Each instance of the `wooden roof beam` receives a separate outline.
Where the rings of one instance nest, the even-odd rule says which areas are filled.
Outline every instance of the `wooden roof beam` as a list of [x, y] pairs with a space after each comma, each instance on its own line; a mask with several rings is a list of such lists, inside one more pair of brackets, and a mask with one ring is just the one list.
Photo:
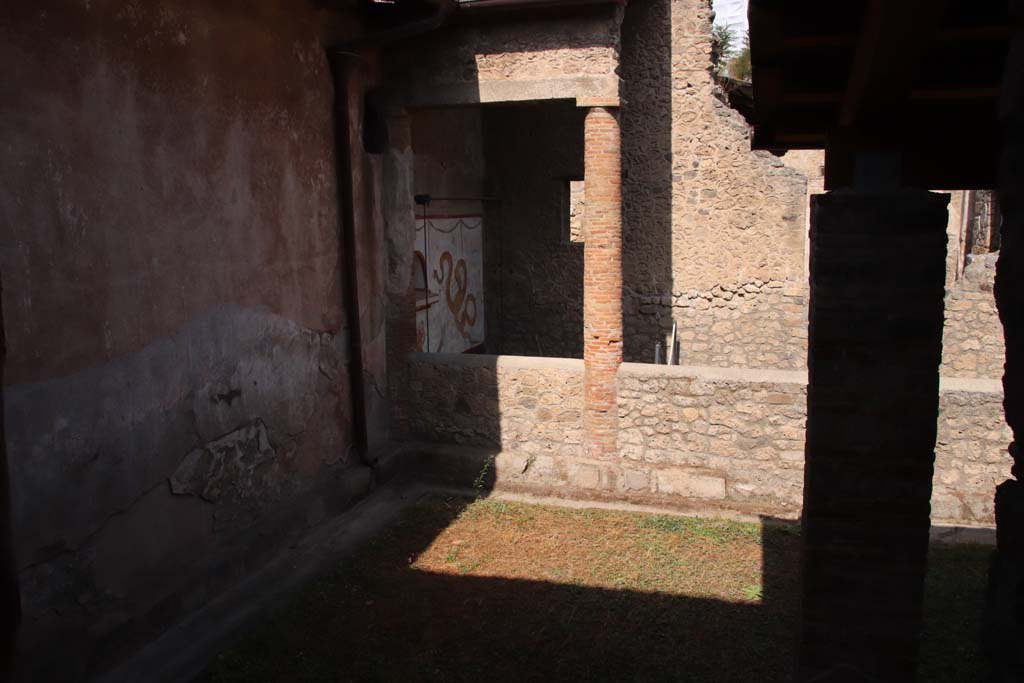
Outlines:
[[856, 129], [884, 126], [910, 92], [914, 77], [921, 66], [928, 48], [937, 31], [947, 0], [869, 0], [850, 75], [848, 79], [838, 122], [842, 128]]

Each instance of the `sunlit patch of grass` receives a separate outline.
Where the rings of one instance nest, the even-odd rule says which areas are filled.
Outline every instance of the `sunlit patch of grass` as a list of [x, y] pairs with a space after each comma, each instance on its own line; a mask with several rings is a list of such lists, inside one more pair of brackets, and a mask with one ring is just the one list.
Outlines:
[[529, 529], [535, 520], [535, 511], [534, 506], [493, 499], [478, 499], [464, 509], [458, 518], [469, 520], [480, 520], [484, 519], [504, 525], [511, 525], [521, 529]]
[[664, 515], [645, 515], [636, 520], [640, 529], [651, 529], [666, 533], [680, 534], [696, 536], [718, 543], [728, 543], [736, 541], [749, 541], [760, 542], [762, 533], [760, 525], [753, 523], [717, 519]]
[[743, 587], [742, 592], [744, 599], [751, 601], [761, 601], [763, 598], [763, 589], [760, 583], [756, 584], [751, 584]]

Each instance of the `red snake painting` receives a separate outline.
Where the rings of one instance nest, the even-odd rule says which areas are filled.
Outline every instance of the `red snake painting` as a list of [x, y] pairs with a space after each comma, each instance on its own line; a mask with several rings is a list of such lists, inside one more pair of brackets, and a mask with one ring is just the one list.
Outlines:
[[[471, 337], [465, 328], [474, 325], [477, 319], [477, 308], [475, 295], [467, 293], [469, 283], [465, 259], [461, 258], [453, 264], [454, 259], [450, 252], [446, 251], [439, 258], [440, 273], [435, 269], [433, 273], [435, 281], [443, 286], [447, 305], [452, 314], [460, 334], [467, 340]], [[453, 296], [452, 287], [453, 274], [455, 282], [455, 291]]]

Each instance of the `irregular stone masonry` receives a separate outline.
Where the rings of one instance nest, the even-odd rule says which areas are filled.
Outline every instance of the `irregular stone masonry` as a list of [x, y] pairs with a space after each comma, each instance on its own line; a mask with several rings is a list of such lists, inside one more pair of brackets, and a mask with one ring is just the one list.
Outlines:
[[[717, 287], [743, 287], [753, 283], [783, 283], [786, 292], [805, 294], [804, 247], [806, 236], [806, 176], [768, 152], [751, 152], [748, 122], [722, 101], [720, 89], [713, 76], [711, 30], [714, 14], [708, 0], [653, 0], [629, 5], [623, 29], [623, 71], [626, 102], [623, 111], [624, 151], [624, 274], [628, 289], [625, 301], [625, 360], [651, 362], [655, 342], [670, 330], [673, 319], [693, 337], [681, 340], [683, 362], [700, 365], [803, 368], [806, 325], [782, 325], [777, 318], [791, 300], [774, 295], [743, 297], [744, 324], [723, 296], [707, 299], [699, 295], [688, 308], [676, 297], [682, 290], [710, 294]], [[784, 315], [804, 316], [802, 305]]]
[[[806, 373], [784, 370], [622, 364], [618, 373], [619, 455], [613, 460], [585, 457], [582, 445], [583, 363], [578, 360], [475, 355], [415, 354], [412, 358], [410, 395], [416, 398], [409, 410], [416, 437], [433, 443], [477, 446], [496, 453], [497, 488], [570, 497], [658, 505], [682, 510], [798, 518], [803, 496], [804, 428], [806, 420]], [[942, 380], [932, 504], [933, 525], [986, 526], [993, 524], [992, 497], [995, 485], [1005, 478], [1008, 462], [1003, 453], [1010, 434], [1002, 419], [1001, 388], [993, 379], [947, 379]]]
[[586, 97], [618, 97], [619, 80], [615, 73], [618, 66], [621, 10], [614, 9], [589, 18], [553, 18], [545, 21], [541, 31], [535, 21], [507, 20], [482, 29], [478, 26], [452, 25], [413, 40], [387, 54], [386, 78], [402, 92], [407, 103], [413, 105], [444, 105], [486, 102]]
[[408, 395], [411, 399], [409, 418], [413, 434], [431, 441], [464, 445], [482, 446], [562, 457], [578, 457], [582, 455], [583, 361], [574, 359], [529, 358], [525, 357], [419, 353], [411, 356]]
[[1004, 351], [1003, 330], [998, 318], [993, 292], [995, 269], [998, 253], [969, 256], [967, 265], [960, 280], [947, 289], [945, 304], [945, 321], [941, 373], [948, 376], [966, 377], [999, 378], [1003, 375]]
[[799, 369], [805, 366], [807, 327], [806, 298], [803, 288], [793, 286], [784, 281], [756, 279], [742, 283], [718, 285], [709, 290], [676, 291], [669, 296], [626, 294], [626, 334], [633, 348], [642, 350], [640, 355], [652, 359], [655, 342], [667, 340], [673, 320], [677, 322], [681, 364], [758, 368]]

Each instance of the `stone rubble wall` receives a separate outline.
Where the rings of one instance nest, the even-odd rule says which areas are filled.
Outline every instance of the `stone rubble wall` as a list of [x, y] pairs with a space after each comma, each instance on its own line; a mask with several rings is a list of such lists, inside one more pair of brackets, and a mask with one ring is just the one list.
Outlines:
[[582, 453], [583, 364], [582, 360], [463, 354], [412, 354], [409, 393], [413, 400], [410, 422], [412, 432], [431, 441], [456, 444], [519, 450], [528, 453], [544, 453], [550, 456], [574, 457]]
[[[690, 512], [795, 518], [801, 513], [806, 412], [806, 375], [805, 371], [623, 364], [618, 375], [619, 457], [614, 461], [584, 458], [581, 443], [583, 365], [579, 360], [537, 358], [416, 354], [412, 359], [414, 435], [427, 443], [480, 447], [493, 457], [496, 488], [542, 495], [659, 506]], [[995, 486], [1006, 477], [1007, 460], [1003, 452], [1010, 436], [1002, 418], [1001, 389], [996, 380], [946, 379], [942, 380], [931, 522], [943, 526], [991, 526], [994, 522], [991, 502]], [[439, 458], [458, 457], [439, 449]]]
[[803, 452], [806, 394], [801, 372], [763, 371], [759, 372], [628, 364], [621, 369], [619, 379], [620, 455], [639, 469], [651, 472], [641, 492], [662, 496], [684, 496], [742, 512], [767, 513], [796, 518], [802, 501]]
[[711, 31], [714, 15], [709, 0], [653, 0], [628, 6], [623, 26], [622, 70], [626, 95], [623, 117], [624, 181], [624, 277], [625, 355], [628, 360], [651, 362], [655, 342], [666, 338], [674, 320], [688, 334], [680, 340], [681, 356], [688, 365], [804, 368], [806, 340], [804, 318], [807, 177], [771, 153], [750, 149], [750, 129], [743, 117], [724, 102], [721, 89], [713, 77]]
[[968, 257], [968, 262], [960, 279], [948, 287], [945, 302], [945, 321], [941, 372], [943, 376], [998, 379], [1002, 377], [1004, 358], [1004, 340], [993, 294], [996, 261], [998, 257], [996, 253]]
[[994, 525], [994, 489], [1007, 478], [1012, 461], [1005, 451], [1012, 437], [1004, 418], [1002, 403], [1003, 395], [1000, 380], [943, 378], [940, 382], [940, 407], [932, 501], [932, 519], [968, 525]]
[[655, 340], [668, 340], [672, 320], [677, 321], [680, 364], [689, 365], [695, 364], [728, 367], [795, 369], [802, 368], [806, 361], [807, 319], [806, 297], [803, 288], [783, 281], [754, 279], [750, 281], [716, 286], [709, 290], [676, 291], [669, 295], [649, 295], [636, 297], [633, 301], [634, 319], [651, 317], [649, 328], [659, 330], [660, 336], [640, 335], [647, 347], [642, 349], [634, 337], [634, 357], [653, 359]]
[[385, 79], [406, 106], [432, 106], [585, 97], [618, 97], [620, 85], [617, 69], [619, 61], [621, 8], [609, 8], [585, 18], [510, 19], [500, 22], [452, 25], [409, 41], [389, 53], [385, 65]]

